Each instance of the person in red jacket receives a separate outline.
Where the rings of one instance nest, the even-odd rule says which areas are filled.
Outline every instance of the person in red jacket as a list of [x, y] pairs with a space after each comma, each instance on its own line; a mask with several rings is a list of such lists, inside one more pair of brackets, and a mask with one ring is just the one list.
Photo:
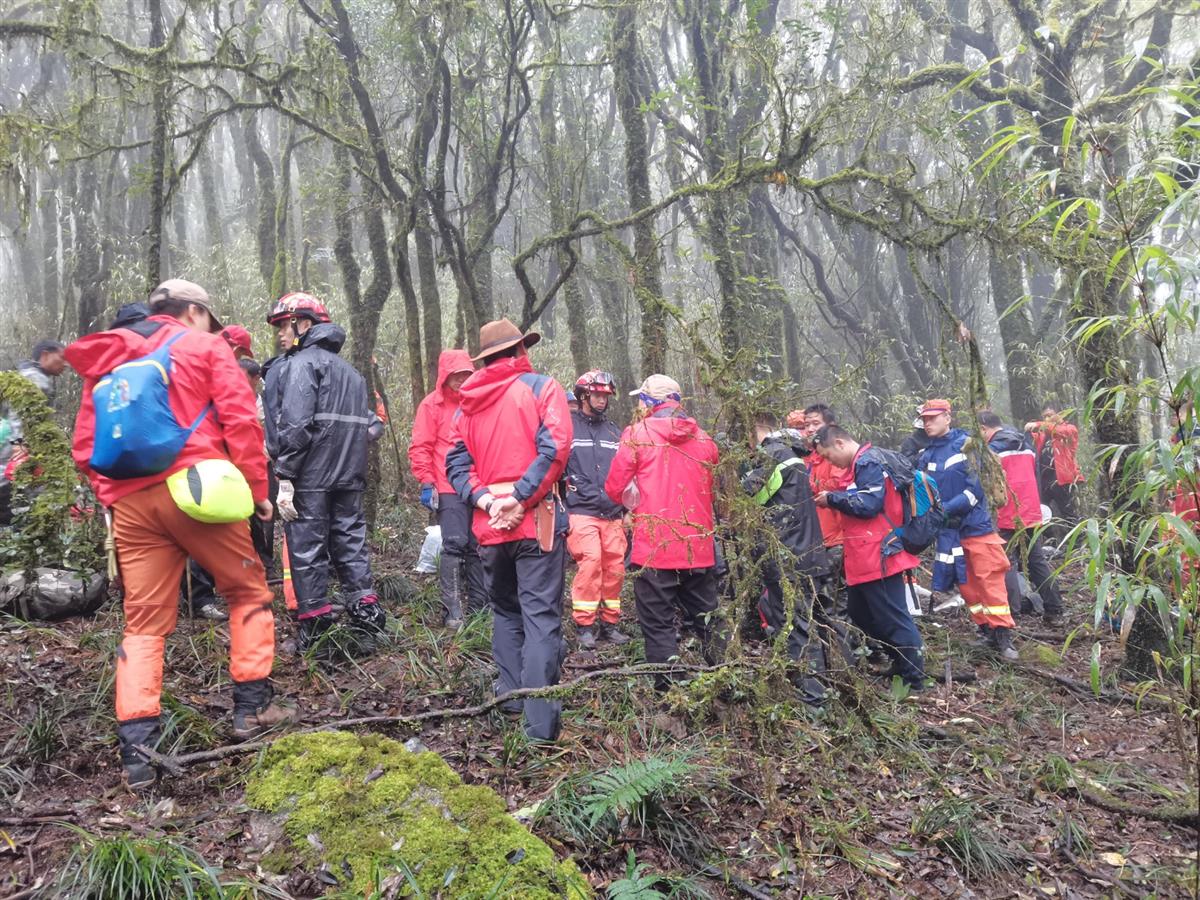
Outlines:
[[1078, 466], [1077, 459], [1079, 436], [1077, 426], [1065, 421], [1059, 410], [1051, 404], [1045, 404], [1040, 421], [1025, 423], [1024, 430], [1031, 433], [1038, 459], [1039, 478], [1042, 498], [1056, 515], [1072, 525], [1078, 520], [1075, 502], [1076, 486], [1085, 480]]
[[1062, 617], [1062, 599], [1040, 538], [1034, 531], [1042, 522], [1041, 500], [1038, 485], [1036, 454], [1026, 436], [1011, 426], [1006, 426], [993, 411], [984, 411], [979, 414], [981, 433], [1001, 462], [1008, 488], [1008, 502], [996, 511], [996, 524], [999, 535], [1004, 540], [1012, 568], [1006, 574], [1010, 609], [1015, 613], [1023, 612], [1026, 601], [1018, 585], [1017, 571], [1021, 565], [1026, 569], [1030, 582], [1043, 604], [1042, 613], [1048, 625], [1057, 625]]
[[[633, 522], [632, 565], [640, 568], [634, 583], [637, 614], [644, 637], [646, 661], [663, 664], [678, 655], [675, 609], [682, 611], [684, 623], [700, 636], [706, 660], [712, 665], [723, 655], [726, 638], [718, 610], [718, 588], [715, 570], [713, 472], [718, 459], [717, 445], [682, 408], [680, 386], [662, 373], [649, 376], [631, 395], [637, 397], [644, 418], [624, 430], [603, 488], [610, 499], [631, 509]], [[663, 690], [671, 681], [660, 675], [655, 684]]]
[[[494, 614], [493, 653], [499, 672], [496, 694], [557, 684], [562, 660], [561, 620], [564, 595], [566, 512], [557, 489], [571, 449], [572, 427], [563, 387], [551, 377], [534, 372], [526, 351], [541, 338], [536, 332], [524, 334], [507, 318], [486, 323], [480, 330], [479, 352], [473, 359], [484, 364], [460, 388], [461, 403], [454, 420], [453, 445], [446, 457], [447, 478], [460, 498], [475, 509], [473, 524]], [[502, 708], [509, 712], [524, 711], [526, 735], [537, 740], [556, 740], [560, 729], [561, 703], [553, 699], [532, 699], [507, 702]]]
[[[826, 425], [838, 424], [834, 410], [824, 403], [815, 403], [801, 411], [797, 410], [789, 414], [787, 421], [789, 427], [797, 428], [810, 444], [820, 429]], [[814, 451], [805, 461], [809, 471], [810, 485], [814, 495], [837, 489], [843, 483], [845, 471]], [[843, 543], [841, 514], [829, 507], [818, 508], [818, 515], [826, 548], [835, 552], [840, 558]]]
[[919, 560], [902, 548], [892, 523], [903, 522], [902, 501], [877, 451], [868, 444], [860, 444], [839, 425], [824, 425], [817, 433], [814, 441], [817, 453], [846, 472], [840, 490], [824, 492], [815, 497], [816, 506], [835, 509], [843, 516], [844, 564], [850, 620], [869, 637], [879, 642], [893, 661], [892, 675], [899, 675], [912, 690], [923, 690], [925, 683], [922, 640], [907, 606], [903, 573], [919, 566]]
[[456, 630], [462, 627], [465, 613], [485, 608], [488, 601], [477, 543], [471, 531], [471, 507], [454, 492], [446, 473], [446, 456], [450, 449], [454, 427], [453, 418], [460, 402], [460, 388], [475, 370], [468, 351], [450, 348], [439, 355], [437, 385], [419, 404], [414, 421], [409, 457], [412, 474], [421, 485], [421, 502], [436, 514], [442, 538], [439, 578], [445, 626]]
[[[133, 327], [97, 333], [78, 340], [66, 350], [67, 359], [84, 380], [82, 403], [76, 420], [72, 452], [77, 465], [91, 481], [100, 504], [112, 509], [114, 538], [124, 588], [125, 632], [117, 653], [115, 693], [119, 740], [126, 784], [135, 791], [151, 788], [157, 773], [134, 748], [158, 744], [165, 638], [176, 628], [178, 586], [189, 555], [211, 572], [229, 607], [230, 672], [233, 683], [235, 738], [248, 740], [275, 726], [296, 720], [296, 709], [274, 702], [269, 678], [274, 658], [273, 596], [246, 523], [203, 524], [189, 517], [175, 504], [165, 482], [169, 476], [203, 460], [226, 459], [235, 464], [248, 482], [258, 516], [271, 517], [263, 439], [253, 394], [228, 344], [217, 334], [221, 327], [205, 290], [193, 283], [174, 278], [158, 286], [150, 296], [150, 317]], [[99, 380], [120, 364], [143, 356], [172, 340], [169, 401], [178, 423], [191, 423], [211, 403], [211, 412], [201, 419], [172, 464], [158, 474], [115, 481], [89, 469], [95, 435], [94, 391]]]

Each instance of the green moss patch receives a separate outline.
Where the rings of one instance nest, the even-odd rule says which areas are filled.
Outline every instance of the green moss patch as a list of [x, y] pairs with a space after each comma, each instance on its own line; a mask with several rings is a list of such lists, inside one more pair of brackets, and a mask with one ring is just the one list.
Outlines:
[[422, 895], [461, 898], [591, 898], [592, 890], [571, 861], [560, 861], [548, 846], [507, 814], [504, 801], [489, 788], [464, 785], [459, 776], [434, 752], [411, 753], [401, 743], [376, 735], [336, 731], [287, 736], [275, 742], [247, 784], [246, 799], [250, 807], [283, 817], [283, 828], [297, 855], [307, 864], [323, 864], [343, 882], [340, 887], [366, 895], [377, 877], [408, 870]]

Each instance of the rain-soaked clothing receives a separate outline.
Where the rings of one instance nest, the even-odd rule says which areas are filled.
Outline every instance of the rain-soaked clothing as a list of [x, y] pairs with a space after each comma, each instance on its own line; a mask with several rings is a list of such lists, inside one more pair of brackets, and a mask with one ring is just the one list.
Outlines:
[[309, 328], [283, 360], [272, 361], [263, 398], [275, 471], [279, 479], [291, 481], [295, 489], [294, 504], [299, 518], [284, 524], [288, 553], [286, 564], [296, 596], [299, 620], [332, 613], [328, 591], [331, 570], [336, 570], [347, 604], [376, 602], [370, 568], [363, 501], [368, 457], [368, 431], [374, 422], [365, 381], [349, 363], [337, 356], [345, 340], [345, 332], [333, 323], [322, 323]]

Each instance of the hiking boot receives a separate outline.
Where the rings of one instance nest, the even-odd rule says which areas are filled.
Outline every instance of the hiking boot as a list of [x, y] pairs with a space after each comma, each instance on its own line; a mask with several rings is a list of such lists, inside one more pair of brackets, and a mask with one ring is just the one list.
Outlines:
[[595, 632], [592, 626], [582, 626], [577, 629], [578, 646], [582, 650], [590, 651], [595, 650], [597, 643]]
[[600, 627], [599, 640], [617, 646], [621, 646], [628, 643], [632, 640], [630, 636], [621, 631], [616, 624], [611, 624], [603, 623]]
[[1003, 659], [1010, 662], [1019, 660], [1020, 657], [1012, 642], [1012, 629], [1004, 627], [997, 627], [992, 629], [996, 650]]
[[122, 777], [124, 785], [132, 794], [143, 794], [149, 792], [156, 786], [159, 776], [158, 770], [141, 754], [133, 748], [140, 745], [155, 750], [161, 737], [160, 726], [158, 716], [144, 719], [118, 723], [118, 736], [123, 773]]
[[227, 613], [223, 610], [214, 602], [205, 604], [195, 609], [194, 612], [195, 617], [213, 621], [225, 621], [229, 619]]
[[1043, 623], [1046, 627], [1058, 629], [1064, 627], [1065, 623], [1062, 613], [1058, 612], [1051, 613], [1047, 612], [1043, 617]]
[[458, 632], [462, 630], [464, 626], [464, 620], [460, 618], [447, 618], [444, 622], [444, 627], [451, 632]]
[[244, 682], [234, 682], [233, 734], [236, 741], [246, 741], [257, 737], [270, 730], [295, 723], [299, 717], [295, 704], [275, 701], [273, 688], [267, 678]]
[[971, 641], [971, 647], [975, 649], [986, 650], [990, 650], [994, 649], [995, 645], [991, 627], [987, 625], [978, 625], [977, 636]]

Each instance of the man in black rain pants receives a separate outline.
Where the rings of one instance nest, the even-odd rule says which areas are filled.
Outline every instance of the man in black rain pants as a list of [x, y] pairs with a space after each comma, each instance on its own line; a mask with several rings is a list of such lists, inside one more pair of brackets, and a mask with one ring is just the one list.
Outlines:
[[375, 593], [369, 562], [363, 498], [367, 471], [369, 430], [373, 425], [365, 379], [338, 355], [346, 336], [343, 329], [332, 323], [323, 305], [309, 293], [295, 292], [280, 298], [267, 321], [279, 330], [282, 355], [268, 365], [264, 395], [267, 443], [279, 484], [276, 506], [284, 523], [292, 582], [296, 596], [301, 649], [309, 649], [334, 622], [328, 591], [331, 567], [336, 570], [345, 599], [350, 625], [370, 636], [383, 632], [387, 620]]

